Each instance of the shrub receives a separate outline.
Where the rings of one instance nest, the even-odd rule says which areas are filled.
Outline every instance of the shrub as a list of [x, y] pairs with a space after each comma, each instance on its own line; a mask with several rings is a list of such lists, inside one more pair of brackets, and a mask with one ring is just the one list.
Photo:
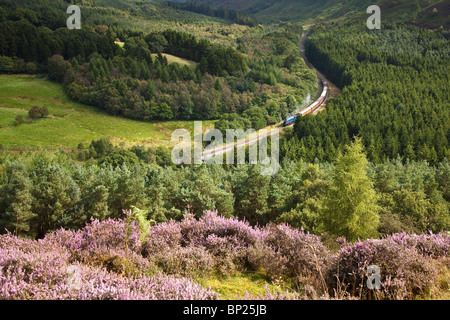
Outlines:
[[402, 233], [391, 235], [390, 239], [399, 245], [403, 245], [416, 250], [421, 254], [427, 257], [436, 258], [446, 257], [450, 256], [450, 235], [445, 233], [433, 234], [419, 234], [421, 235]]
[[330, 252], [321, 241], [319, 237], [305, 232], [301, 229], [296, 229], [286, 225], [269, 225], [267, 228], [267, 236], [265, 240], [265, 244], [272, 249], [273, 253], [268, 252], [269, 256], [273, 256], [275, 252], [282, 259], [279, 264], [284, 264], [287, 274], [296, 278], [303, 284], [307, 283], [326, 291], [325, 276], [332, 260], [332, 256]]
[[75, 299], [86, 300], [214, 300], [218, 299], [219, 295], [211, 290], [202, 287], [191, 280], [186, 278], [178, 278], [158, 273], [150, 277], [146, 276], [137, 276], [132, 278], [118, 277], [117, 274], [109, 272], [103, 269], [89, 268], [83, 268], [82, 277], [82, 288], [75, 293]]
[[196, 278], [201, 276], [205, 276], [209, 274], [214, 270], [215, 262], [214, 257], [202, 247], [188, 246], [190, 247], [181, 247], [174, 249], [168, 250], [154, 257], [154, 261], [157, 266], [161, 267], [164, 272], [170, 274], [179, 275], [192, 278]]
[[115, 168], [118, 167], [123, 166], [124, 164], [128, 167], [131, 167], [139, 163], [139, 159], [136, 155], [136, 154], [130, 151], [126, 150], [119, 150], [112, 153], [99, 161], [99, 164], [102, 165], [111, 166]]
[[49, 113], [48, 108], [45, 106], [39, 107], [41, 106], [34, 106], [29, 110], [28, 115], [28, 117], [31, 119], [38, 119], [47, 117]]
[[28, 119], [28, 121], [24, 116], [20, 115], [17, 115], [15, 118], [14, 122], [14, 126], [18, 126], [18, 125], [27, 123], [29, 124], [33, 122], [32, 119]]
[[[219, 271], [223, 274], [264, 270], [272, 279], [286, 281], [292, 289], [301, 292], [271, 292], [266, 286], [267, 292], [257, 296], [245, 295], [244, 299], [330, 299], [334, 291], [334, 298], [370, 298], [366, 285], [368, 265], [379, 265], [381, 273], [381, 290], [373, 291], [376, 298], [387, 299], [411, 299], [425, 295], [432, 289], [439, 286], [439, 274], [441, 266], [448, 268], [450, 247], [450, 235], [446, 233], [413, 235], [401, 233], [379, 239], [372, 239], [350, 243], [340, 238], [341, 249], [334, 255], [328, 250], [318, 237], [286, 225], [269, 225], [263, 228], [250, 226], [247, 222], [220, 216], [215, 211], [207, 211], [199, 220], [188, 214], [181, 222], [170, 221], [150, 227], [147, 220], [142, 221], [146, 212], [136, 209], [126, 211], [125, 219], [93, 220], [79, 231], [59, 229], [46, 235], [44, 239], [36, 241], [19, 238], [10, 234], [0, 236], [0, 299], [197, 299], [218, 299], [218, 294], [195, 283], [186, 277], [193, 279], [201, 278]], [[76, 287], [71, 284], [71, 270], [78, 270]]]
[[65, 59], [61, 56], [59, 55], [55, 55], [48, 59], [47, 67], [48, 71], [48, 75], [51, 80], [55, 80], [62, 83], [66, 74], [71, 68], [71, 66], [69, 62], [64, 60]]
[[148, 270], [153, 268], [148, 260], [143, 258], [140, 253], [140, 229], [138, 224], [134, 221], [129, 225], [123, 220], [115, 220], [109, 219], [102, 222], [98, 220], [93, 220], [83, 229], [75, 231], [61, 229], [47, 235], [45, 240], [49, 242], [58, 244], [70, 252], [70, 262], [76, 261], [93, 265], [104, 266], [110, 271], [123, 272], [129, 274], [134, 273], [138, 270]]
[[25, 66], [25, 69], [28, 74], [35, 74], [37, 70], [37, 64], [33, 62], [27, 62]]
[[151, 148], [146, 148], [143, 146], [133, 146], [130, 151], [134, 153], [138, 158], [146, 163], [155, 163], [156, 159], [155, 154], [155, 150]]
[[3, 73], [8, 73], [13, 71], [14, 63], [13, 64], [13, 59], [10, 57], [4, 56], [0, 56], [0, 72]]
[[258, 242], [253, 248], [249, 249], [248, 254], [248, 262], [250, 267], [254, 270], [258, 270], [259, 268], [263, 268], [266, 273], [273, 278], [279, 276], [283, 275], [287, 270], [287, 264], [288, 258], [284, 256], [278, 251], [277, 251], [270, 246], [264, 243]]
[[214, 211], [206, 211], [200, 219], [196, 220], [193, 215], [186, 215], [184, 220], [180, 223], [182, 238], [182, 245], [187, 246], [191, 245], [204, 247], [215, 257], [217, 270], [223, 274], [231, 274], [240, 269], [244, 269], [248, 263], [248, 250], [264, 238], [264, 234], [259, 228], [250, 226], [248, 222], [240, 221], [236, 218], [227, 218], [220, 216]]
[[249, 226], [249, 222], [241, 221], [235, 218], [224, 218], [214, 211], [206, 211], [198, 221], [193, 215], [187, 214], [181, 222], [170, 221], [153, 227], [142, 247], [144, 256], [150, 259], [155, 259], [164, 270], [172, 273], [176, 270], [183, 275], [182, 267], [191, 268], [186, 260], [190, 257], [194, 258], [194, 252], [200, 256], [196, 259], [207, 261], [211, 256], [215, 260], [211, 263], [221, 274], [230, 274], [237, 271], [257, 270], [261, 268], [270, 276], [275, 277], [284, 273], [323, 288], [323, 276], [331, 260], [331, 254], [321, 242], [318, 237], [284, 225], [277, 226], [273, 225], [263, 228]]
[[[185, 215], [184, 220], [180, 222], [171, 221], [157, 225], [151, 228], [149, 235], [143, 245], [143, 255], [150, 259], [155, 258], [161, 266], [166, 266], [171, 270], [179, 268], [175, 268], [169, 263], [176, 255], [179, 259], [186, 260], [195, 253], [199, 254], [201, 259], [206, 261], [212, 256], [215, 261], [210, 263], [212, 267], [216, 267], [216, 270], [224, 274], [228, 274], [233, 272], [240, 268], [242, 269], [247, 264], [247, 260], [248, 249], [254, 245], [258, 240], [263, 238], [261, 231], [257, 228], [253, 228], [247, 223], [234, 218], [228, 219], [218, 215], [216, 211], [207, 211], [198, 221], [194, 216], [189, 214]], [[187, 261], [178, 263], [189, 265]], [[168, 255], [163, 260], [160, 256]], [[193, 251], [185, 248], [194, 248]]]
[[144, 257], [150, 257], [158, 254], [167, 250], [174, 249], [181, 247], [181, 241], [182, 237], [180, 224], [172, 220], [171, 221], [159, 224], [155, 226], [151, 227], [149, 234], [146, 239], [142, 246], [142, 253]]
[[91, 143], [90, 148], [91, 148], [93, 152], [91, 156], [95, 158], [109, 155], [113, 151], [114, 147], [110, 140], [107, 138], [101, 138], [98, 140], [93, 140]]
[[[211, 236], [213, 235], [219, 238], [223, 239], [222, 245], [229, 243], [233, 245], [236, 248], [248, 247], [254, 244], [258, 239], [262, 239], [263, 235], [259, 229], [251, 227], [249, 223], [241, 221], [236, 218], [225, 218], [221, 216], [220, 217], [216, 211], [206, 211], [200, 219], [196, 220], [192, 214], [185, 215], [184, 220], [180, 223], [181, 231], [183, 238], [182, 240], [185, 245], [192, 244], [207, 246], [211, 241]], [[217, 242], [213, 244], [216, 248]]]
[[[157, 299], [174, 300], [189, 299], [193, 300], [218, 299], [218, 294], [195, 283], [191, 280], [186, 278], [177, 278], [159, 273], [149, 276], [139, 273], [132, 276], [126, 276], [102, 267], [76, 262], [70, 262], [71, 250], [82, 247], [84, 237], [81, 232], [59, 231], [39, 241], [20, 239], [10, 234], [0, 236], [0, 299], [19, 300], [25, 299], [42, 300], [70, 299], [89, 300], [99, 299], [104, 300], [142, 300]], [[116, 243], [111, 241], [110, 235], [101, 235], [92, 242], [102, 245], [106, 242], [114, 247]], [[98, 223], [92, 227], [85, 230], [87, 236], [92, 235], [91, 232], [103, 232]], [[70, 269], [78, 270], [76, 285], [72, 287]], [[105, 233], [111, 233], [109, 226], [114, 224], [109, 221]], [[64, 247], [59, 244], [57, 240], [66, 242], [70, 244]]]
[[436, 285], [439, 266], [436, 259], [448, 256], [449, 242], [449, 237], [444, 235], [417, 235], [396, 234], [382, 239], [371, 239], [350, 244], [344, 245], [339, 252], [337, 260], [330, 271], [329, 277], [331, 286], [335, 288], [337, 279], [343, 284], [352, 295], [356, 295], [362, 298], [366, 298], [369, 292], [366, 286], [367, 277], [366, 272], [368, 266], [373, 265], [380, 267], [381, 275], [381, 283], [380, 298], [389, 299], [411, 299], [418, 295], [425, 294]]

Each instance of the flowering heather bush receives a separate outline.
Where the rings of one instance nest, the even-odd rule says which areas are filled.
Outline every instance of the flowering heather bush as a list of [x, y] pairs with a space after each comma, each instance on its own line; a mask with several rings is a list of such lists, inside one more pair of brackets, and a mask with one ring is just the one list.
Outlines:
[[266, 292], [263, 294], [252, 295], [247, 292], [245, 294], [241, 299], [246, 300], [357, 300], [354, 298], [349, 296], [336, 298], [331, 297], [326, 293], [319, 295], [316, 290], [312, 287], [308, 285], [305, 286], [303, 295], [293, 291], [289, 291], [283, 292], [279, 290], [275, 290], [271, 291], [269, 286], [267, 284], [265, 287]]
[[284, 256], [278, 251], [272, 247], [268, 245], [263, 242], [257, 242], [254, 247], [248, 250], [248, 262], [250, 267], [254, 270], [258, 270], [259, 268], [263, 268], [266, 273], [273, 278], [280, 276], [286, 273], [287, 267], [288, 258]]
[[123, 220], [117, 220], [109, 219], [104, 221], [92, 220], [91, 223], [81, 230], [82, 235], [85, 240], [84, 242], [86, 249], [98, 247], [102, 247], [112, 249], [130, 250], [137, 253], [140, 253], [140, 231], [138, 223], [132, 220], [129, 225]]
[[227, 219], [218, 215], [218, 213], [214, 211], [206, 211], [202, 217], [198, 220], [195, 219], [193, 215], [185, 215], [185, 219], [180, 223], [181, 231], [183, 238], [182, 240], [185, 245], [196, 245], [207, 246], [211, 244], [211, 236], [223, 239], [221, 243], [223, 245], [228, 243], [236, 247], [243, 248], [253, 245], [258, 239], [262, 239], [263, 235], [259, 229], [251, 227], [247, 222], [238, 220], [237, 218], [231, 218]]
[[71, 253], [70, 261], [80, 261], [80, 262], [103, 266], [112, 271], [132, 273], [135, 270], [145, 270], [151, 268], [149, 261], [141, 256], [140, 251], [140, 229], [136, 222], [132, 221], [128, 226], [125, 220], [115, 220], [109, 219], [104, 221], [93, 220], [87, 226], [80, 230], [74, 231], [61, 229], [47, 235], [44, 241], [53, 243], [57, 243], [66, 249]]
[[423, 234], [419, 235], [413, 234], [399, 233], [391, 236], [391, 240], [400, 245], [405, 246], [410, 248], [414, 248], [421, 254], [432, 258], [449, 257], [450, 255], [450, 235], [442, 233], [436, 234]]
[[184, 276], [194, 278], [206, 275], [211, 273], [215, 265], [215, 259], [211, 254], [202, 247], [188, 246], [190, 247], [181, 247], [174, 249], [170, 249], [163, 254], [160, 254], [155, 257], [154, 262], [163, 269], [165, 273]]
[[268, 251], [268, 258], [263, 266], [266, 270], [271, 270], [274, 268], [266, 268], [266, 263], [273, 264], [273, 260], [278, 256], [280, 260], [280, 265], [284, 265], [287, 273], [293, 276], [305, 279], [319, 287], [324, 286], [324, 276], [331, 261], [332, 256], [330, 251], [326, 248], [317, 236], [307, 233], [302, 230], [296, 229], [286, 225], [269, 225], [266, 229], [267, 235], [265, 239], [265, 245], [271, 249], [272, 253]]
[[[387, 299], [411, 299], [430, 290], [437, 282], [440, 268], [449, 263], [450, 239], [449, 234], [433, 234], [411, 235], [401, 233], [377, 240], [371, 239], [350, 244], [343, 241], [340, 251], [334, 255], [325, 247], [318, 237], [286, 225], [269, 225], [263, 228], [250, 226], [247, 222], [221, 217], [215, 212], [208, 211], [198, 220], [187, 214], [182, 222], [171, 221], [151, 227], [148, 233], [144, 230], [145, 239], [141, 239], [141, 225], [131, 219], [98, 221], [94, 220], [84, 228], [77, 231], [59, 229], [37, 241], [21, 239], [10, 234], [0, 236], [0, 299], [196, 299], [218, 299], [218, 294], [202, 287], [186, 277], [197, 278], [219, 271], [225, 274], [231, 271], [254, 271], [264, 269], [268, 275], [278, 279], [288, 276], [291, 285], [300, 284], [302, 296], [296, 293], [270, 292], [256, 296], [246, 295], [243, 299], [325, 299], [338, 287], [335, 298], [357, 297], [364, 298], [368, 296], [366, 269], [370, 265], [378, 265], [381, 270], [381, 290], [376, 291], [377, 297]], [[156, 266], [167, 274], [154, 272]]]
[[209, 289], [205, 289], [188, 278], [178, 278], [158, 273], [150, 277], [144, 276], [138, 276], [130, 278], [124, 277], [111, 272], [107, 272], [103, 269], [96, 269], [89, 268], [87, 272], [83, 272], [83, 285], [75, 296], [76, 299], [87, 300], [216, 300], [219, 296], [218, 294]]
[[[78, 299], [88, 300], [95, 299], [115, 299], [119, 300], [134, 299], [193, 299], [197, 300], [204, 299], [218, 299], [218, 294], [195, 283], [191, 280], [186, 278], [177, 278], [158, 273], [150, 277], [142, 274], [137, 274], [127, 277], [115, 272], [111, 272], [103, 268], [86, 264], [69, 262], [71, 254], [68, 248], [64, 248], [57, 243], [50, 241], [51, 236], [47, 239], [37, 241], [20, 239], [11, 235], [11, 234], [0, 236], [0, 299], [31, 299], [35, 300]], [[79, 270], [79, 286], [70, 286], [70, 278], [69, 267], [74, 267]]]
[[[368, 292], [366, 285], [367, 276], [366, 271], [368, 266], [373, 265], [379, 266], [381, 270], [381, 289], [379, 293], [382, 299], [410, 299], [419, 294], [424, 294], [436, 284], [438, 272], [438, 260], [442, 257], [448, 257], [449, 237], [443, 234], [437, 235], [409, 235], [401, 233], [389, 236], [379, 240], [371, 239], [357, 242], [353, 244], [344, 245], [339, 252], [337, 259], [330, 273], [330, 279], [337, 275], [340, 282], [345, 285], [352, 295], [357, 295], [363, 298], [367, 296]], [[330, 281], [332, 288], [336, 285], [336, 281]]]
[[59, 243], [75, 254], [85, 251], [96, 251], [100, 248], [103, 250], [109, 250], [113, 249], [120, 250], [128, 250], [136, 253], [140, 253], [140, 233], [139, 226], [133, 221], [128, 227], [124, 220], [117, 220], [109, 219], [101, 222], [95, 219], [81, 230], [75, 231], [61, 229], [47, 235], [46, 239], [50, 241], [54, 241]]
[[[203, 265], [208, 264], [215, 267], [220, 273], [227, 274], [239, 271], [257, 270], [262, 267], [270, 276], [277, 276], [284, 273], [294, 276], [322, 283], [321, 276], [325, 271], [330, 260], [331, 255], [318, 237], [284, 225], [273, 225], [263, 228], [250, 226], [247, 222], [241, 221], [234, 218], [225, 218], [212, 211], [208, 211], [198, 220], [191, 215], [186, 215], [184, 221], [177, 223], [172, 221], [152, 227], [148, 237], [143, 245], [143, 255], [157, 262], [166, 271], [186, 275], [182, 270], [190, 270], [194, 273], [201, 270]], [[193, 252], [184, 248], [194, 247], [198, 257], [199, 266], [196, 268], [186, 260]], [[209, 263], [210, 257], [213, 257], [213, 262]], [[201, 252], [200, 247], [206, 251]]]
[[171, 221], [152, 227], [146, 241], [143, 245], [143, 249], [144, 255], [150, 255], [161, 251], [168, 247], [171, 248], [191, 246], [200, 246], [213, 250], [220, 251], [220, 247], [225, 247], [224, 251], [228, 250], [230, 246], [236, 248], [246, 248], [252, 245], [259, 239], [264, 237], [260, 229], [251, 227], [247, 222], [240, 221], [236, 218], [225, 218], [212, 211], [206, 211], [198, 221], [193, 215], [187, 214], [181, 222], [177, 222]]
[[146, 257], [150, 257], [158, 254], [163, 253], [169, 249], [173, 249], [180, 248], [182, 243], [182, 237], [181, 228], [180, 224], [172, 220], [171, 221], [159, 224], [151, 227], [149, 234], [146, 239], [142, 245], [142, 254]]
[[[252, 227], [246, 222], [233, 218], [225, 218], [212, 211], [208, 211], [198, 220], [192, 215], [185, 215], [184, 220], [178, 223], [171, 221], [152, 227], [148, 236], [142, 247], [143, 255], [154, 261], [170, 273], [179, 270], [183, 276], [186, 272], [181, 272], [182, 266], [186, 267], [187, 274], [198, 273], [201, 269], [209, 273], [214, 266], [219, 271], [225, 274], [233, 272], [247, 263], [248, 249], [254, 246], [256, 242], [261, 241], [265, 238], [265, 232], [256, 227]], [[188, 262], [189, 256], [196, 257], [199, 262], [198, 266], [194, 267], [196, 262]], [[207, 264], [212, 268], [205, 268]]]
[[51, 246], [41, 241], [32, 241], [19, 239], [9, 234], [0, 236], [0, 299], [59, 299], [62, 292], [67, 292], [67, 287], [65, 284], [66, 277], [65, 270], [67, 265], [66, 261], [69, 257], [69, 253], [56, 244]]

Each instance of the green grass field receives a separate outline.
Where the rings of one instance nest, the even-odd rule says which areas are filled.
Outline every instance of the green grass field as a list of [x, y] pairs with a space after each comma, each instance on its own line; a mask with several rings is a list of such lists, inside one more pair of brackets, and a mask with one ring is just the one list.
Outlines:
[[240, 273], [227, 277], [215, 277], [200, 279], [196, 280], [205, 287], [211, 287], [212, 290], [220, 294], [220, 300], [238, 300], [245, 297], [246, 292], [253, 296], [264, 295], [267, 293], [266, 286], [267, 285], [271, 293], [278, 292], [286, 293], [288, 291], [292, 292], [286, 283], [279, 283], [282, 285], [276, 285], [269, 281], [262, 273], [256, 272], [258, 273]]
[[[193, 61], [185, 59], [168, 54], [164, 53], [162, 53], [162, 56], [166, 57], [169, 64], [176, 63], [180, 64], [181, 66], [185, 65], [191, 68], [195, 69], [195, 68], [197, 65], [197, 63]], [[151, 55], [155, 58], [158, 55], [156, 54]]]
[[[166, 53], [162, 53], [162, 56], [166, 57], [169, 64], [176, 63], [180, 64], [182, 66], [186, 65], [187, 66], [194, 69], [197, 65], [197, 63], [191, 60], [184, 59], [176, 56], [171, 55]], [[124, 48], [125, 43], [116, 41], [115, 43], [121, 47], [122, 48]], [[157, 54], [152, 54], [152, 57], [155, 58], [157, 57]]]
[[[0, 75], [0, 143], [6, 147], [51, 147], [74, 148], [81, 142], [86, 143], [102, 137], [108, 137], [116, 144], [122, 143], [126, 146], [141, 144], [149, 146], [156, 146], [160, 145], [171, 146], [171, 133], [177, 129], [188, 129], [192, 134], [194, 125], [192, 121], [142, 122], [113, 116], [97, 108], [80, 104], [69, 99], [63, 91], [62, 85], [35, 76], [23, 75]], [[14, 120], [17, 115], [22, 115], [26, 118], [28, 111], [34, 106], [46, 106], [49, 110], [49, 117], [29, 124], [14, 125]], [[205, 130], [213, 127], [213, 121], [203, 121], [203, 129]]]

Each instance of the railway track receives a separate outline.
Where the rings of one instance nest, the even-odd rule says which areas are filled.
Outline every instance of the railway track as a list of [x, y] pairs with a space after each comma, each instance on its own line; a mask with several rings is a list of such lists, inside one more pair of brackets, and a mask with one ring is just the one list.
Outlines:
[[[216, 155], [221, 155], [237, 148], [249, 146], [273, 135], [278, 133], [286, 127], [294, 125], [294, 122], [286, 126], [283, 126], [284, 121], [279, 123], [262, 129], [254, 135], [246, 137], [234, 143], [223, 145], [202, 153], [202, 161]], [[303, 32], [299, 46], [301, 56], [309, 68], [315, 70], [317, 74], [319, 83], [320, 83], [322, 90], [322, 95], [310, 105], [296, 114], [296, 116], [301, 115], [303, 116], [307, 114], [316, 114], [326, 103], [328, 99], [330, 90], [328, 88], [327, 79], [317, 70], [314, 67], [307, 59], [305, 53], [304, 44], [307, 38], [307, 34]], [[5, 150], [18, 151], [27, 151], [50, 150], [58, 150], [71, 151], [77, 148], [63, 148], [65, 147], [57, 148], [33, 147], [4, 147]]]
[[234, 143], [223, 145], [213, 149], [206, 151], [202, 153], [202, 160], [208, 159], [214, 156], [222, 155], [238, 148], [249, 146], [273, 135], [279, 132], [285, 128], [294, 125], [296, 117], [300, 116], [304, 116], [308, 114], [316, 114], [326, 105], [330, 92], [327, 79], [309, 62], [305, 54], [304, 44], [307, 38], [307, 33], [303, 32], [299, 46], [301, 56], [308, 67], [316, 72], [320, 86], [321, 86], [322, 92], [318, 99], [308, 106], [294, 115], [295, 119], [288, 124], [285, 123], [287, 119], [273, 126], [267, 127], [259, 131], [256, 136], [244, 138]]

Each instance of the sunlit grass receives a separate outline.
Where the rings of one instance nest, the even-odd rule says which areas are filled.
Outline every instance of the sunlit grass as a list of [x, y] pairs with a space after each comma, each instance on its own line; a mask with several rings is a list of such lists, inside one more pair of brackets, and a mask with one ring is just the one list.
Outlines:
[[[176, 63], [177, 63], [183, 66], [184, 65], [185, 65], [191, 68], [195, 68], [197, 64], [196, 62], [178, 57], [169, 54], [163, 53], [162, 52], [162, 56], [166, 57], [169, 64]], [[154, 54], [151, 56], [155, 57], [158, 55]]]
[[[80, 142], [87, 143], [94, 139], [108, 137], [118, 144], [131, 145], [142, 144], [150, 146], [156, 146], [161, 145], [170, 146], [172, 132], [177, 129], [188, 129], [193, 135], [194, 125], [193, 121], [144, 122], [113, 116], [97, 108], [77, 103], [69, 99], [63, 91], [62, 85], [32, 76], [22, 75], [0, 75], [0, 143], [5, 146], [25, 147], [64, 147], [71, 148], [76, 147]], [[22, 124], [14, 127], [14, 120], [17, 115], [26, 116], [28, 111], [34, 106], [46, 106], [49, 110], [49, 118], [38, 120], [31, 124]], [[213, 121], [203, 121], [203, 129], [205, 130], [213, 127]]]
[[270, 283], [265, 275], [261, 273], [241, 273], [228, 277], [215, 277], [198, 280], [199, 283], [206, 287], [211, 287], [212, 290], [220, 294], [220, 300], [236, 300], [245, 298], [246, 292], [253, 296], [262, 295], [266, 295], [266, 284], [272, 292], [280, 291], [280, 288]]

